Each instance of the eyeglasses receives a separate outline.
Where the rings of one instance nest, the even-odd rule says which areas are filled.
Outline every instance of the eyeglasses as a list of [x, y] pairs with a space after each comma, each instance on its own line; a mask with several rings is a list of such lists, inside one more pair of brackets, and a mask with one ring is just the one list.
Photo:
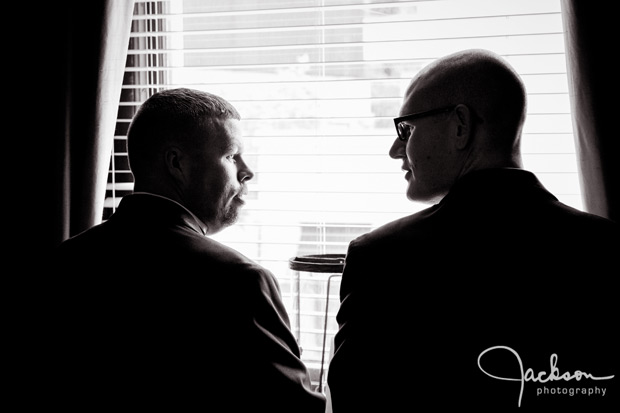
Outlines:
[[407, 141], [412, 132], [413, 126], [404, 122], [408, 121], [412, 121], [423, 117], [430, 116], [442, 113], [446, 113], [451, 111], [455, 109], [457, 105], [451, 105], [453, 106], [439, 108], [426, 111], [419, 112], [395, 118], [394, 122], [397, 132], [398, 139], [402, 141]]

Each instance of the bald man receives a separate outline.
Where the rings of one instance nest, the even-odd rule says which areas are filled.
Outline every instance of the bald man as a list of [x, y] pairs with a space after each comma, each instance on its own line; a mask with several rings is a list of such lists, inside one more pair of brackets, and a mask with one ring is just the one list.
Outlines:
[[[335, 353], [329, 368], [328, 381], [334, 413], [415, 411], [419, 409], [438, 411], [502, 411], [572, 407], [597, 412], [618, 399], [611, 377], [618, 373], [615, 352], [620, 347], [612, 329], [612, 305], [617, 299], [613, 282], [620, 272], [615, 255], [620, 251], [618, 225], [563, 205], [543, 187], [534, 174], [522, 169], [520, 146], [521, 132], [526, 116], [526, 91], [520, 78], [504, 59], [485, 50], [468, 50], [441, 58], [422, 69], [411, 81], [395, 124], [397, 135], [388, 155], [401, 162], [407, 184], [407, 198], [433, 206], [384, 226], [353, 241], [349, 247], [340, 291], [341, 305], [337, 318], [340, 327], [335, 339]], [[587, 390], [576, 395], [575, 386]]]

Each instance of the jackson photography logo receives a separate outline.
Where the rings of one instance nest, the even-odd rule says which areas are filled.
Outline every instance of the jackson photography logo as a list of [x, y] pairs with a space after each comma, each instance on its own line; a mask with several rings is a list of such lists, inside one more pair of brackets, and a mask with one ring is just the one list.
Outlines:
[[[613, 379], [615, 375], [599, 377], [593, 375], [587, 372], [576, 370], [572, 373], [568, 372], [561, 373], [557, 365], [558, 357], [555, 353], [550, 356], [550, 367], [549, 371], [541, 371], [537, 373], [531, 368], [525, 370], [520, 355], [513, 349], [506, 346], [495, 346], [487, 349], [480, 353], [478, 357], [478, 366], [481, 371], [488, 376], [494, 379], [506, 381], [513, 381], [520, 382], [520, 389], [517, 400], [518, 407], [522, 407], [521, 406], [525, 385], [528, 382], [540, 383], [545, 384], [560, 381], [568, 382], [574, 380], [578, 382], [582, 380], [586, 380], [601, 381]], [[520, 377], [503, 377], [495, 375], [483, 368], [481, 361], [490, 352], [507, 351], [513, 354], [519, 367]], [[578, 395], [595, 396], [605, 396], [607, 388], [603, 386], [588, 387], [584, 386], [564, 387], [547, 385], [536, 389], [537, 396], [546, 395], [564, 395], [573, 396]]]

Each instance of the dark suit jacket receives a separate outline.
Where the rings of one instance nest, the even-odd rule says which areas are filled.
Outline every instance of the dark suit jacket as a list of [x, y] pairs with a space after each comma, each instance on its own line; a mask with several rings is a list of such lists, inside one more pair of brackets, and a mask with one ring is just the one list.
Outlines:
[[191, 406], [192, 410], [232, 412], [260, 411], [271, 412], [323, 412], [325, 404], [324, 396], [311, 390], [308, 372], [300, 360], [300, 350], [289, 328], [289, 321], [276, 279], [269, 271], [237, 252], [204, 236], [198, 221], [190, 212], [175, 202], [149, 194], [134, 194], [123, 198], [115, 214], [106, 222], [63, 243], [59, 250], [59, 270], [54, 277], [54, 293], [49, 295], [52, 326], [45, 348], [51, 361], [45, 369], [53, 386], [52, 396], [61, 406], [73, 406], [87, 411], [100, 406], [144, 410], [151, 408], [178, 411]]
[[[575, 370], [601, 377], [617, 375], [618, 275], [619, 231], [613, 222], [566, 207], [545, 189], [532, 173], [512, 168], [473, 172], [462, 178], [439, 204], [386, 225], [351, 242], [341, 284], [341, 307], [337, 316], [340, 329], [335, 339], [335, 354], [329, 368], [328, 381], [335, 413], [354, 412], [430, 411], [523, 411], [583, 407], [585, 411], [603, 411], [603, 407], [618, 400], [618, 376], [611, 380], [576, 379]], [[525, 380], [521, 396], [521, 379], [530, 367], [536, 380]], [[594, 389], [590, 395], [576, 394], [575, 389]], [[552, 354], [557, 356], [553, 370]]]

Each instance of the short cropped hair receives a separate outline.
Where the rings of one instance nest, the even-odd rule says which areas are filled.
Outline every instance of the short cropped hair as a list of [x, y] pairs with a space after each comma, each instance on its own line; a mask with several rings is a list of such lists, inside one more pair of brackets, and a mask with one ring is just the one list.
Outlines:
[[219, 96], [205, 92], [186, 88], [178, 88], [158, 92], [145, 101], [132, 119], [127, 136], [127, 147], [130, 166], [136, 180], [150, 169], [155, 166], [156, 158], [167, 145], [173, 144], [182, 146], [191, 144], [198, 130], [204, 130], [205, 125], [212, 133], [216, 133], [213, 120], [240, 119], [240, 115], [233, 105]]

